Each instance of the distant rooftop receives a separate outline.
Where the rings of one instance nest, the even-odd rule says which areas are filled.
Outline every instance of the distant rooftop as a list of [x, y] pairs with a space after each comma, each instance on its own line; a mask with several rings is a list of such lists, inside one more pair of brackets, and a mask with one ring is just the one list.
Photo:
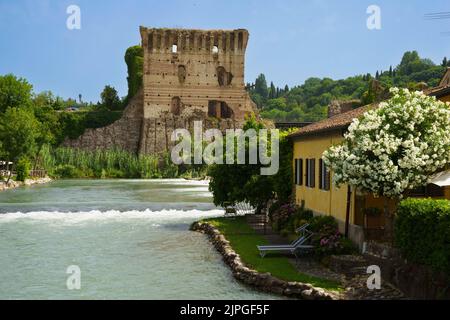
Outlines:
[[369, 110], [377, 107], [378, 103], [372, 104], [357, 108], [314, 123], [304, 127], [288, 136], [292, 138], [314, 134], [332, 131], [346, 128], [350, 125], [354, 118], [360, 117], [364, 113]]

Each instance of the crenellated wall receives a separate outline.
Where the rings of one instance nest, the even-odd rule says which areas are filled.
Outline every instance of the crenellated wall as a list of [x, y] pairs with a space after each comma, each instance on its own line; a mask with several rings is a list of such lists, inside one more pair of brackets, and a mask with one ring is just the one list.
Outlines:
[[[202, 120], [205, 128], [218, 128], [222, 130], [242, 127], [246, 115], [256, 112], [256, 107], [246, 91], [244, 79], [245, 53], [249, 36], [248, 31], [243, 29], [229, 30], [162, 29], [140, 27], [141, 41], [144, 52], [143, 88], [139, 95], [139, 115], [135, 117], [126, 117], [107, 127], [87, 130], [83, 136], [74, 141], [67, 140], [64, 145], [92, 149], [110, 147], [114, 145], [145, 154], [166, 151], [171, 147], [170, 137], [174, 129], [179, 128], [191, 129], [195, 120]], [[117, 134], [134, 136], [126, 138], [117, 136]]]

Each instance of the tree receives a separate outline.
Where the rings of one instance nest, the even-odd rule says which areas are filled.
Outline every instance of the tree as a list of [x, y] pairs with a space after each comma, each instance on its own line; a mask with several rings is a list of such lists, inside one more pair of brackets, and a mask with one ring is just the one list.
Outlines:
[[4, 76], [0, 76], [0, 113], [5, 112], [7, 108], [25, 107], [30, 106], [31, 101], [32, 85], [28, 83], [25, 79], [17, 77], [11, 74], [8, 74]]
[[268, 100], [266, 104], [264, 109], [267, 110], [276, 109], [286, 111], [287, 107], [286, 100], [285, 98], [278, 98], [274, 99]]
[[268, 98], [268, 89], [266, 79], [264, 74], [260, 74], [257, 78], [255, 82], [255, 92], [261, 96], [264, 100]]
[[61, 136], [62, 132], [61, 123], [60, 125], [58, 114], [51, 106], [42, 106], [40, 107], [34, 106], [34, 113], [35, 117], [38, 122], [38, 133], [35, 139], [36, 145], [36, 151], [33, 158], [33, 169], [36, 169], [40, 158], [40, 154], [42, 149], [45, 145], [56, 144], [57, 138]]
[[272, 99], [276, 98], [277, 96], [276, 97], [277, 92], [276, 94], [276, 89], [273, 82], [271, 82], [269, 94], [269, 98]]
[[264, 103], [264, 99], [258, 94], [255, 92], [253, 92], [250, 94], [253, 101], [257, 106], [260, 110], [262, 108]]
[[[2, 147], [1, 154], [7, 162], [11, 161], [16, 164], [20, 158], [31, 158], [36, 150], [36, 140], [39, 135], [39, 124], [34, 115], [32, 110], [28, 108], [8, 108], [4, 114], [0, 118], [0, 139]], [[8, 183], [10, 179], [9, 175], [7, 182]]]
[[[276, 175], [268, 176], [261, 175], [260, 170], [263, 164], [233, 164], [213, 165], [208, 169], [208, 174], [211, 178], [210, 183], [210, 189], [213, 194], [213, 200], [216, 205], [224, 206], [227, 204], [234, 204], [242, 202], [248, 202], [260, 212], [265, 207], [270, 199], [277, 198], [283, 201], [287, 200], [291, 194], [292, 190], [291, 186], [292, 176], [292, 144], [286, 137], [288, 132], [280, 134], [280, 167]], [[255, 129], [257, 132], [265, 127], [259, 120], [258, 122], [254, 116], [248, 119], [244, 125], [244, 130]], [[246, 154], [248, 154], [248, 143], [246, 143]]]
[[[209, 188], [213, 195], [213, 200], [216, 205], [225, 206], [229, 203], [234, 204], [242, 202], [248, 202], [255, 206], [261, 207], [261, 202], [266, 201], [266, 198], [270, 198], [271, 191], [269, 185], [264, 189], [255, 182], [259, 173], [260, 165], [242, 164], [237, 164], [235, 154], [235, 164], [216, 164], [211, 166], [208, 171], [208, 174], [211, 178]], [[257, 121], [253, 115], [244, 125], [244, 130], [253, 129], [257, 131], [263, 127], [262, 123]], [[245, 151], [248, 155], [248, 142], [246, 142]], [[256, 190], [251, 190], [252, 186], [257, 186]], [[255, 194], [260, 196], [255, 198]], [[224, 158], [227, 156], [224, 153]]]
[[[333, 183], [338, 186], [345, 183], [366, 192], [385, 197], [385, 214], [387, 221], [391, 222], [387, 204], [388, 198], [395, 199], [401, 198], [404, 191], [426, 185], [430, 176], [450, 162], [450, 109], [450, 105], [427, 96], [420, 92], [411, 92], [406, 89], [392, 88], [391, 92], [394, 96], [386, 102], [380, 104], [379, 108], [368, 111], [359, 119], [355, 119], [349, 127], [343, 143], [332, 147], [323, 154], [324, 162], [334, 170]], [[392, 230], [392, 226], [389, 222], [385, 227], [388, 234]]]
[[411, 52], [406, 52], [403, 56], [401, 62], [397, 67], [397, 71], [398, 75], [403, 76], [408, 76], [414, 73], [423, 71], [436, 65], [429, 59], [421, 59], [417, 51], [413, 51]]
[[118, 94], [117, 90], [113, 87], [108, 85], [107, 84], [101, 94], [101, 105], [106, 108], [110, 110], [120, 110], [122, 107], [121, 101], [118, 95]]

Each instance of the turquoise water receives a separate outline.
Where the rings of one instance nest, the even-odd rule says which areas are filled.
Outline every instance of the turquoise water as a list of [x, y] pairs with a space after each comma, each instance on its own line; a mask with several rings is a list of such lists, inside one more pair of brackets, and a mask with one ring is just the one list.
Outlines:
[[[188, 231], [189, 224], [203, 217], [221, 216], [224, 211], [212, 205], [212, 199], [206, 182], [178, 180], [62, 180], [43, 185], [0, 192], [0, 299], [265, 299], [274, 297], [253, 290], [238, 283], [204, 235]], [[69, 266], [78, 266], [80, 273], [80, 290], [69, 290], [67, 284]]]

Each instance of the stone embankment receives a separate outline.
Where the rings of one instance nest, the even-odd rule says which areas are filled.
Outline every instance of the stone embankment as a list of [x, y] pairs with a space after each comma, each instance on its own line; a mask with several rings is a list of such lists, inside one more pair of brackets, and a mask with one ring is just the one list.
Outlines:
[[191, 226], [191, 230], [201, 232], [207, 235], [214, 246], [222, 256], [225, 263], [230, 267], [235, 278], [244, 283], [265, 292], [282, 295], [289, 297], [310, 300], [330, 300], [337, 299], [337, 295], [321, 288], [317, 288], [309, 284], [297, 282], [290, 282], [278, 279], [269, 273], [261, 273], [248, 267], [242, 262], [240, 257], [232, 248], [228, 240], [221, 234], [219, 230], [210, 224], [205, 222], [196, 222]]
[[17, 188], [21, 186], [29, 186], [37, 184], [43, 184], [52, 181], [52, 179], [48, 177], [43, 177], [45, 178], [31, 179], [27, 179], [23, 182], [10, 180], [8, 184], [4, 182], [0, 182], [0, 191], [5, 191], [5, 190]]

